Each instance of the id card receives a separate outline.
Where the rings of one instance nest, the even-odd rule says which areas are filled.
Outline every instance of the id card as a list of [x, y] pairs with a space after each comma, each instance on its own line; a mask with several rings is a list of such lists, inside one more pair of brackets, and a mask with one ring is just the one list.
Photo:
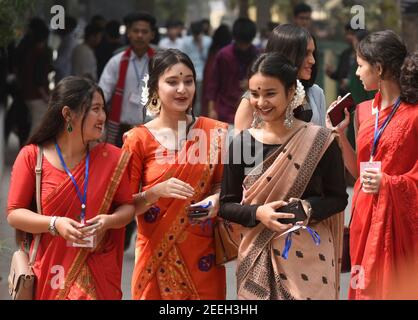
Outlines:
[[369, 162], [360, 162], [360, 171], [361, 173], [365, 171], [367, 169], [373, 169], [378, 171], [379, 173], [381, 170], [381, 161], [371, 161], [373, 162], [367, 161]]
[[88, 243], [84, 244], [80, 244], [72, 242], [67, 242], [67, 246], [83, 248], [93, 248], [96, 244], [96, 236], [94, 235], [92, 235], [82, 239], [85, 241], [88, 241]]
[[129, 96], [129, 101], [134, 104], [140, 104], [141, 100], [141, 96], [139, 94], [131, 93]]

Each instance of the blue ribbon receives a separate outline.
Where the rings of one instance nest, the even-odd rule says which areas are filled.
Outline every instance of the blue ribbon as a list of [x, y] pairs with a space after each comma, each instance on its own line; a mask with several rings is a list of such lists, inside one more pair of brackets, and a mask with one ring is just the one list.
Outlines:
[[[297, 231], [296, 229], [295, 231], [289, 232], [285, 240], [285, 246], [283, 250], [282, 257], [286, 260], [288, 259], [288, 255], [292, 244], [292, 233], [296, 231]], [[318, 233], [314, 230], [309, 227], [305, 226], [304, 226], [299, 229], [298, 230], [303, 229], [306, 229], [310, 234], [316, 246], [317, 244], [317, 247], [320, 243], [320, 237]]]

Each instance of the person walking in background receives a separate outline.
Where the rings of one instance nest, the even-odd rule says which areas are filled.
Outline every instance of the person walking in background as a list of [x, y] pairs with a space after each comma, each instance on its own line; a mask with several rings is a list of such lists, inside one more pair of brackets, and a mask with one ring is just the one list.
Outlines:
[[[152, 120], [129, 131], [126, 135], [123, 148], [132, 154], [132, 160], [129, 167], [132, 191], [135, 195], [138, 230], [135, 254], [135, 264], [132, 280], [132, 298], [137, 299], [192, 300], [190, 299], [225, 299], [226, 291], [225, 267], [215, 265], [214, 238], [213, 227], [219, 206], [219, 193], [222, 174], [221, 157], [227, 129], [227, 124], [203, 117], [195, 118], [191, 110], [196, 97], [195, 88], [196, 73], [192, 63], [188, 56], [175, 48], [159, 51], [150, 61], [149, 96], [147, 107], [156, 117]], [[187, 208], [192, 204], [207, 204], [209, 208], [206, 216], [199, 218], [201, 224], [187, 215]]]
[[31, 121], [31, 126], [30, 135], [36, 130], [43, 116], [47, 110], [47, 105], [49, 98], [49, 82], [48, 75], [52, 70], [52, 50], [47, 46], [47, 42], [49, 35], [49, 31], [48, 27], [42, 19], [38, 18], [32, 18], [29, 23], [28, 31], [20, 43], [17, 48], [17, 57], [16, 61], [17, 69], [17, 79], [20, 91], [27, 106], [30, 113]]
[[293, 7], [293, 23], [298, 26], [303, 28], [310, 29], [312, 21], [312, 10], [311, 6], [310, 6], [305, 3], [299, 3]]
[[182, 48], [182, 42], [183, 40], [181, 34], [181, 30], [183, 25], [181, 21], [171, 20], [169, 20], [166, 25], [167, 32], [167, 36], [165, 38], [161, 39], [158, 45], [159, 49], [177, 49], [181, 50]]
[[75, 47], [72, 54], [72, 75], [90, 78], [95, 81], [97, 80], [97, 61], [94, 50], [101, 43], [103, 35], [103, 29], [97, 26], [93, 25], [87, 25], [84, 31], [84, 42]]
[[77, 20], [72, 17], [67, 15], [65, 18], [65, 29], [59, 29], [56, 31], [60, 38], [60, 44], [57, 53], [57, 58], [54, 62], [55, 78], [55, 83], [57, 83], [64, 78], [71, 75], [72, 69], [72, 54], [74, 49], [77, 45], [77, 36], [76, 32], [77, 24]]
[[219, 51], [216, 56], [213, 64], [212, 75], [207, 87], [208, 109], [208, 114], [210, 118], [217, 119], [231, 124], [233, 123], [236, 110], [242, 95], [248, 88], [247, 72], [251, 63], [256, 57], [258, 52], [252, 42], [256, 34], [256, 26], [254, 22], [247, 18], [238, 18], [233, 25], [232, 31], [233, 43], [226, 46]]
[[154, 55], [155, 51], [150, 47], [150, 43], [154, 36], [153, 29], [156, 23], [155, 18], [147, 13], [133, 13], [125, 17], [124, 21], [127, 28], [127, 35], [129, 42], [129, 47], [125, 50], [114, 56], [106, 65], [99, 82], [100, 87], [103, 88], [106, 102], [110, 107], [109, 114], [109, 133], [108, 138], [110, 143], [120, 147], [122, 146], [122, 137], [124, 133], [134, 126], [144, 122], [145, 119], [143, 109], [140, 103], [142, 92], [142, 88], [141, 81], [148, 72], [148, 63], [150, 58]]
[[[282, 55], [276, 52], [260, 55], [249, 71], [250, 103], [260, 121], [256, 122], [253, 127], [236, 135], [229, 148], [228, 161], [225, 165], [220, 198], [220, 217], [245, 226], [239, 248], [237, 274], [238, 299], [338, 299], [341, 250], [342, 246], [343, 216], [341, 212], [346, 208], [348, 195], [345, 190], [344, 167], [340, 148], [331, 130], [293, 118], [292, 110], [298, 107], [303, 102], [305, 93], [302, 84], [297, 80], [298, 69]], [[280, 208], [297, 200], [307, 215], [292, 223], [288, 220], [296, 217], [293, 211], [276, 212]], [[303, 227], [283, 235], [295, 225]], [[247, 155], [255, 156], [249, 159]]]
[[201, 21], [196, 21], [191, 24], [190, 29], [191, 35], [186, 37], [183, 41], [181, 50], [189, 56], [192, 61], [196, 71], [196, 101], [193, 112], [198, 116], [200, 115], [201, 111], [201, 105], [202, 87], [203, 75], [205, 64], [207, 60], [209, 48], [211, 44], [211, 38], [203, 33], [203, 25]]
[[231, 43], [232, 39], [232, 34], [230, 29], [226, 24], [221, 24], [215, 31], [212, 38], [212, 42], [210, 47], [204, 70], [202, 86], [202, 100], [201, 104], [202, 108], [201, 115], [206, 116], [208, 115], [208, 104], [209, 100], [208, 97], [207, 88], [211, 80], [212, 75], [214, 67], [214, 63], [216, 55], [222, 48]]
[[406, 47], [401, 38], [390, 29], [373, 33], [364, 38], [357, 47], [357, 73], [366, 91], [378, 90], [373, 100], [365, 101], [357, 106], [355, 115], [356, 147], [357, 153], [354, 151], [344, 133], [350, 118], [346, 109], [346, 118], [335, 129], [339, 134], [346, 167], [357, 180], [354, 187], [350, 233], [351, 279], [348, 299], [418, 299], [416, 268], [418, 268], [418, 226], [417, 222], [418, 202], [418, 149], [414, 147], [418, 144], [418, 53], [412, 53], [408, 55]]
[[[72, 300], [109, 299], [122, 299], [121, 282], [124, 233], [122, 228], [133, 219], [134, 209], [126, 169], [131, 155], [109, 144], [96, 142], [102, 138], [106, 119], [104, 99], [101, 89], [89, 79], [76, 77], [66, 77], [52, 91], [48, 109], [39, 127], [30, 138], [28, 143], [19, 153], [13, 167], [8, 198], [8, 211], [7, 220], [11, 226], [24, 232], [42, 235], [33, 268], [36, 277], [35, 292], [35, 300], [67, 299]], [[41, 185], [40, 189], [42, 214], [38, 214], [31, 209], [32, 201], [35, 197], [35, 168], [39, 151], [43, 154]], [[62, 271], [63, 284], [54, 287], [57, 265]], [[94, 236], [93, 244], [87, 239]]]
[[[303, 85], [306, 93], [305, 100], [294, 112], [295, 117], [306, 122], [312, 122], [318, 125], [325, 126], [326, 110], [325, 96], [323, 91], [315, 82], [317, 72], [316, 55], [316, 48], [314, 39], [310, 33], [305, 29], [291, 24], [283, 24], [275, 28], [272, 33], [267, 44], [266, 52], [277, 52], [282, 54], [290, 60], [298, 69], [298, 78]], [[234, 124], [237, 131], [248, 129], [254, 120], [253, 113], [254, 111], [249, 102], [249, 91], [242, 98], [236, 113]]]
[[124, 45], [121, 38], [120, 31], [120, 27], [121, 25], [119, 21], [115, 20], [110, 20], [106, 25], [104, 31], [104, 36], [102, 41], [96, 49], [95, 52], [97, 60], [97, 68], [98, 78], [99, 80], [105, 66], [110, 59], [114, 56], [116, 51]]

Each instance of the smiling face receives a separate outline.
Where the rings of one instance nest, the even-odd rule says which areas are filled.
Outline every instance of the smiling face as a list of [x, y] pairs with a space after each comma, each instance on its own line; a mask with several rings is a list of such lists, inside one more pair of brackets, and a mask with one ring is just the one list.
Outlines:
[[104, 101], [100, 93], [96, 91], [93, 95], [91, 105], [86, 112], [86, 115], [83, 124], [83, 114], [76, 114], [72, 116], [72, 120], [73, 134], [78, 134], [82, 135], [84, 141], [86, 142], [97, 140], [101, 138], [104, 130], [106, 118], [105, 110]]
[[192, 70], [182, 63], [177, 63], [166, 70], [160, 77], [158, 81], [158, 95], [161, 101], [161, 107], [163, 111], [180, 112], [186, 112], [191, 105], [195, 94], [195, 84]]
[[315, 49], [315, 45], [313, 40], [311, 37], [308, 42], [306, 51], [306, 55], [300, 68], [298, 71], [298, 79], [304, 80], [308, 80], [311, 78], [312, 74], [312, 68], [315, 63], [315, 59], [313, 54]]
[[357, 56], [357, 62], [358, 66], [356, 71], [356, 75], [359, 77], [363, 84], [364, 89], [368, 91], [374, 90], [378, 89], [379, 78], [379, 72], [380, 66], [373, 66], [365, 60], [359, 56]]
[[249, 81], [249, 87], [251, 95], [250, 100], [251, 106], [257, 110], [262, 120], [266, 122], [270, 122], [284, 118], [286, 109], [290, 101], [294, 94], [295, 89], [291, 88], [287, 94], [285, 88], [280, 80], [274, 77], [268, 76], [258, 72], [251, 77]]

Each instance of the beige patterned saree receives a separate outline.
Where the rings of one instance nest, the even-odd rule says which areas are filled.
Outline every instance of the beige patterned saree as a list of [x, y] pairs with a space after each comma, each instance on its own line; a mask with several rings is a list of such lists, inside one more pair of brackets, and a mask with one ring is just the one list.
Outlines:
[[[261, 223], [255, 227], [244, 230], [238, 256], [237, 277], [238, 299], [338, 299], [339, 289], [340, 260], [342, 248], [343, 222], [343, 213], [338, 213], [325, 220], [318, 222], [311, 220], [308, 226], [320, 235], [320, 245], [315, 244], [309, 232], [301, 229], [292, 234], [292, 243], [287, 260], [282, 257], [286, 236], [282, 236], [268, 229]], [[310, 179], [321, 158], [333, 140], [335, 136], [330, 130], [310, 124], [306, 124], [302, 127], [285, 143], [271, 153], [259, 167], [255, 167], [253, 171], [261, 174], [249, 174], [244, 181], [244, 191], [243, 204], [263, 204], [279, 200], [287, 200], [291, 198], [301, 198]]]

